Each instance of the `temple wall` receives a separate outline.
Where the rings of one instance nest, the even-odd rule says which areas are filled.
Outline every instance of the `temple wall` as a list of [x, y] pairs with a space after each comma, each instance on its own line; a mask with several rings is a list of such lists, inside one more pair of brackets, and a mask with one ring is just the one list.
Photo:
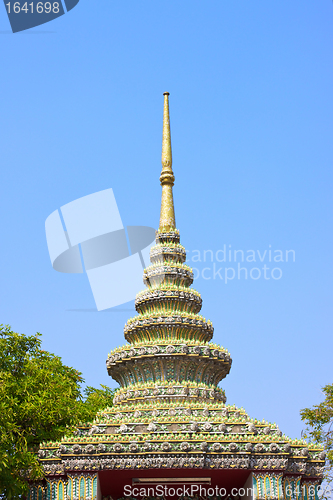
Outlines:
[[250, 473], [250, 474], [245, 484], [244, 485], [245, 494], [242, 498], [242, 500], [254, 500], [253, 489], [253, 473]]
[[[319, 481], [304, 480], [301, 476], [296, 476], [292, 475], [283, 477], [283, 474], [264, 472], [252, 472], [241, 490], [239, 500], [319, 500]], [[100, 490], [98, 477], [98, 473], [79, 473], [70, 473], [66, 480], [64, 477], [51, 479], [48, 477], [46, 486], [36, 485], [32, 485], [26, 500], [103, 500]]]
[[319, 500], [319, 481], [303, 480], [301, 476], [286, 476], [283, 480], [283, 486], [284, 496], [285, 500]]
[[67, 479], [63, 478], [47, 479], [47, 486], [31, 486], [30, 491], [26, 500], [101, 500], [101, 497], [97, 474], [86, 473], [79, 473], [77, 474], [69, 474]]
[[282, 483], [282, 474], [270, 473], [264, 473], [253, 473], [253, 500], [269, 499], [274, 500], [284, 500], [284, 497]]

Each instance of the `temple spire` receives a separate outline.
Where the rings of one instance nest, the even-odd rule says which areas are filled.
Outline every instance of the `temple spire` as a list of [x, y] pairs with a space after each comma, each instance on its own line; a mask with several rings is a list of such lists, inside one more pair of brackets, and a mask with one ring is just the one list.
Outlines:
[[161, 207], [160, 222], [159, 226], [160, 230], [168, 231], [176, 226], [174, 208], [172, 187], [173, 187], [175, 178], [172, 169], [172, 160], [171, 139], [170, 126], [168, 92], [164, 92], [164, 97], [163, 131], [162, 142], [162, 170], [160, 180], [162, 187], [162, 194]]

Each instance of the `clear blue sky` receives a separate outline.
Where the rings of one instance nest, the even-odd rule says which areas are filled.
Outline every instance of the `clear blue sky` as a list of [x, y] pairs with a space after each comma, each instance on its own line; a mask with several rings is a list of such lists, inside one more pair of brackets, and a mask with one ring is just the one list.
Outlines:
[[[81, 370], [89, 385], [108, 384], [117, 386], [106, 374], [105, 360], [110, 349], [123, 343], [123, 325], [134, 312], [133, 302], [107, 312], [74, 312], [69, 309], [94, 309], [94, 302], [86, 275], [59, 274], [51, 268], [43, 226], [49, 214], [66, 203], [99, 190], [113, 188], [124, 224], [158, 226], [160, 193], [159, 185], [163, 92], [169, 90], [174, 163], [176, 216], [181, 238], [191, 257], [196, 250], [240, 249], [295, 251], [295, 262], [278, 263], [283, 273], [281, 279], [234, 279], [226, 284], [220, 279], [197, 279], [195, 285], [204, 299], [203, 314], [214, 322], [216, 342], [230, 349], [234, 366], [223, 384], [229, 401], [245, 408], [252, 417], [274, 421], [291, 437], [299, 437], [303, 426], [298, 415], [301, 408], [320, 402], [322, 385], [332, 382], [332, 229], [333, 5], [331, 0], [264, 0], [98, 1], [81, 0], [76, 8], [57, 20], [24, 33], [11, 34], [4, 6], [0, 15], [1, 69], [1, 273], [1, 322], [11, 324], [14, 330], [28, 334], [41, 331], [45, 348], [61, 356], [64, 362]], [[207, 266], [192, 263], [201, 270]]]

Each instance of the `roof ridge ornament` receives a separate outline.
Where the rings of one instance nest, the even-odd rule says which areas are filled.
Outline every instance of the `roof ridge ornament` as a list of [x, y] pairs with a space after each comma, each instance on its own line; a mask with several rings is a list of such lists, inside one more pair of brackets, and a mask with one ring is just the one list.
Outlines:
[[161, 208], [159, 229], [164, 232], [176, 228], [172, 187], [173, 187], [175, 178], [173, 173], [172, 166], [171, 132], [170, 131], [169, 102], [169, 93], [165, 91], [164, 96], [163, 130], [162, 141], [162, 169], [160, 179], [162, 190]]

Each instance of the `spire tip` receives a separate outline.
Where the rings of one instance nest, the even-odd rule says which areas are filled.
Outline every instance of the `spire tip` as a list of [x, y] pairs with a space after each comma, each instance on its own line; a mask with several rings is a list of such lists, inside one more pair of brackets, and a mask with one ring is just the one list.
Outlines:
[[161, 205], [160, 228], [166, 229], [175, 228], [175, 219], [173, 199], [172, 188], [175, 179], [172, 168], [171, 132], [170, 131], [169, 102], [168, 97], [170, 92], [164, 92], [163, 128], [162, 141], [162, 170], [160, 180], [162, 187], [162, 198]]

